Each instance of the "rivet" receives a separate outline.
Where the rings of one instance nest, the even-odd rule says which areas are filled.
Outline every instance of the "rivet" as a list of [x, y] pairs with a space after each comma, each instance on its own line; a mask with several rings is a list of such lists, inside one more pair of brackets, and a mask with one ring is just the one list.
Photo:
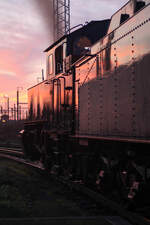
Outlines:
[[135, 125], [137, 123], [134, 121], [132, 121], [132, 125]]

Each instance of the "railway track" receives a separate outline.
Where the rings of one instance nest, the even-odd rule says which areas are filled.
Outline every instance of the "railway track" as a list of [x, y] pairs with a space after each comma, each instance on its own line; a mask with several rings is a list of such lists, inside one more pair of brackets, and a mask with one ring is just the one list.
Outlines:
[[5, 153], [3, 154], [7, 154], [21, 156], [23, 157], [23, 151], [22, 153], [21, 148], [10, 148], [0, 147], [0, 154]]
[[[71, 198], [78, 202], [80, 206], [90, 211], [90, 214], [94, 214], [97, 216], [93, 216], [82, 218], [48, 218], [18, 219], [0, 219], [0, 225], [19, 224], [51, 224], [49, 223], [56, 224], [60, 224], [62, 221], [62, 224], [88, 224], [85, 222], [89, 221], [89, 224], [95, 225], [93, 224], [120, 225], [150, 225], [150, 221], [147, 219], [137, 214], [132, 213], [126, 210], [121, 206], [113, 201], [106, 198], [102, 195], [86, 187], [82, 184], [76, 183], [72, 181], [66, 180], [62, 177], [57, 177], [53, 174], [48, 174], [51, 178], [62, 184], [65, 188], [62, 194], [67, 195]], [[17, 162], [25, 164], [40, 171], [45, 170], [39, 162], [32, 162], [28, 161], [24, 158], [23, 154], [20, 149], [6, 148], [0, 147], [0, 157], [2, 157], [17, 161]], [[76, 192], [76, 194], [73, 193]]]
[[24, 155], [21, 148], [10, 148], [0, 147], [0, 157], [2, 157], [10, 159], [15, 161], [21, 163], [28, 165], [36, 169], [44, 170], [44, 169], [40, 163], [38, 162], [32, 162], [24, 158]]

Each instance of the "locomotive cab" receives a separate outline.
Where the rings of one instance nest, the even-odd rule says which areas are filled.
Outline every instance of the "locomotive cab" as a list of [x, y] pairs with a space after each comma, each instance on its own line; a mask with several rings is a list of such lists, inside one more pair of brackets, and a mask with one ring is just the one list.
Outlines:
[[84, 55], [89, 52], [90, 47], [97, 41], [107, 33], [108, 28], [110, 21], [111, 20], [104, 20], [102, 21], [91, 21], [91, 22], [84, 25], [79, 29], [78, 29], [67, 35], [65, 35], [50, 46], [44, 51], [47, 55], [47, 79], [49, 79], [53, 78], [53, 77], [61, 74], [68, 73], [71, 68], [71, 65]]
[[66, 38], [63, 39], [65, 40], [60, 41], [58, 44], [47, 51], [47, 80], [50, 79], [55, 76], [60, 74], [64, 72], [64, 60], [66, 57]]

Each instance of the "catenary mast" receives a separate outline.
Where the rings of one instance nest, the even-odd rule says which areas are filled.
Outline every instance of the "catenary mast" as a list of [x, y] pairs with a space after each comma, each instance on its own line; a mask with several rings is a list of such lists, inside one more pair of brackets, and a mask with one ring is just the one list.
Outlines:
[[53, 6], [54, 22], [54, 28], [53, 26], [54, 32], [54, 41], [56, 41], [64, 35], [68, 34], [70, 30], [70, 0], [53, 0]]

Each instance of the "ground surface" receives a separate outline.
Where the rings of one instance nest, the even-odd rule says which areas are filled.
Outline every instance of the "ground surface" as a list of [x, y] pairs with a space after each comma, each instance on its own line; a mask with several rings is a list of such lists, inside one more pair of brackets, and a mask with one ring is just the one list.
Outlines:
[[16, 147], [21, 146], [21, 138], [19, 137], [19, 133], [22, 129], [23, 130], [24, 125], [24, 121], [9, 121], [5, 123], [2, 123], [0, 120], [0, 146], [12, 147]]
[[[91, 216], [89, 212], [82, 208], [74, 201], [73, 201], [72, 197], [66, 196], [66, 191], [65, 187], [61, 185], [48, 176], [45, 172], [39, 172], [24, 165], [10, 160], [4, 159], [0, 159], [0, 225], [46, 225], [50, 224], [55, 225], [108, 225], [112, 224], [109, 217], [99, 215], [98, 217], [88, 217]], [[130, 225], [129, 223], [124, 225]]]
[[83, 216], [87, 214], [79, 208], [74, 202], [68, 199], [63, 195], [63, 191], [61, 185], [59, 185], [53, 181], [46, 179], [45, 175], [40, 174], [36, 171], [31, 169], [26, 166], [7, 160], [1, 159], [0, 162], [0, 217], [45, 217], [49, 217], [54, 216], [52, 217], [71, 216]]

